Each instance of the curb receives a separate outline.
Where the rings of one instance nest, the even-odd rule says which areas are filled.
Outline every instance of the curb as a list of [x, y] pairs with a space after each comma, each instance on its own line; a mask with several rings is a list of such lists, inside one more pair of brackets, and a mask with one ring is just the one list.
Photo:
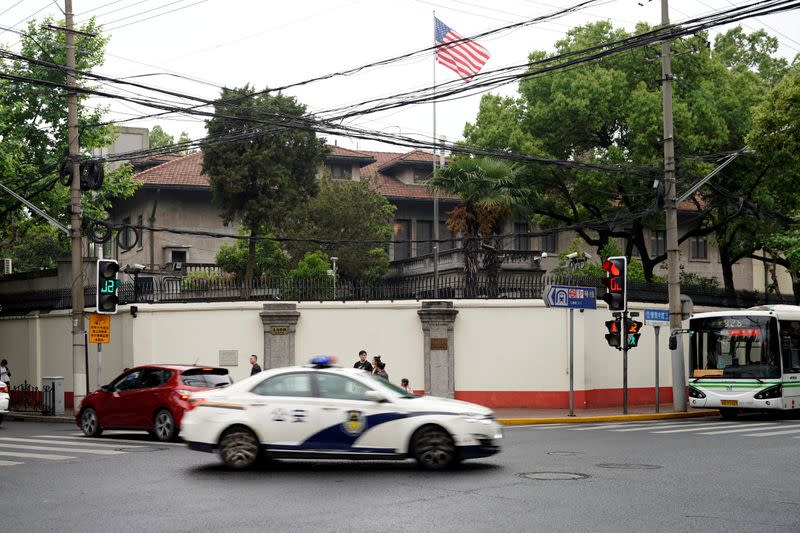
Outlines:
[[75, 424], [75, 418], [71, 416], [56, 416], [32, 414], [24, 413], [10, 412], [5, 415], [5, 420], [47, 423], [60, 423]]
[[640, 414], [614, 415], [588, 416], [564, 417], [499, 418], [496, 420], [503, 426], [567, 423], [575, 424], [586, 423], [609, 422], [640, 421], [645, 421], [702, 417], [718, 415], [718, 410], [696, 410], [688, 412], [679, 412]]

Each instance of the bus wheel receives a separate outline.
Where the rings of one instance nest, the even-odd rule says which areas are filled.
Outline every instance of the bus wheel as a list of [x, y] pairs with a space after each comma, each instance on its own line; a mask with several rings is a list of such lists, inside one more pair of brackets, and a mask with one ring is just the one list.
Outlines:
[[736, 419], [738, 413], [738, 409], [728, 408], [720, 408], [719, 410], [721, 418], [727, 420], [731, 420]]

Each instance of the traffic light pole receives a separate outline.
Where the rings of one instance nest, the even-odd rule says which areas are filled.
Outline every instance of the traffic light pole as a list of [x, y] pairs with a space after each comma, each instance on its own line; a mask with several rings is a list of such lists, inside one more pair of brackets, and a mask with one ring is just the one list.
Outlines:
[[[72, 179], [70, 189], [71, 251], [72, 339], [73, 371], [73, 406], [76, 411], [87, 392], [86, 387], [87, 372], [85, 356], [86, 344], [84, 320], [84, 301], [83, 256], [81, 232], [81, 196], [80, 189], [79, 150], [77, 94], [74, 90], [68, 93], [68, 136], [69, 158]], [[65, 0], [65, 26], [67, 86], [75, 87], [75, 54], [73, 26], [72, 0]]]
[[[670, 40], [666, 38], [661, 44], [663, 109], [664, 176], [665, 184], [666, 229], [668, 272], [668, 291], [671, 335], [675, 335], [682, 328], [679, 274], [679, 251], [677, 231], [677, 212], [672, 103], [672, 83]], [[671, 351], [673, 391], [673, 407], [675, 411], [686, 411], [686, 391], [683, 352], [683, 343], [678, 335], [676, 348]], [[662, 27], [669, 26], [669, 15], [668, 0], [661, 0]]]
[[622, 320], [621, 335], [623, 358], [623, 415], [628, 413], [628, 311], [622, 311]]

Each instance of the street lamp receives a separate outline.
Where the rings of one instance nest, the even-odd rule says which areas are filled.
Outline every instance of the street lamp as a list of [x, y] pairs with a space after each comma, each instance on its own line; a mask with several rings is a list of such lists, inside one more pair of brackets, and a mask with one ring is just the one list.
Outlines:
[[333, 256], [329, 259], [331, 259], [332, 265], [333, 287], [333, 299], [336, 300], [336, 285], [337, 265], [338, 257]]

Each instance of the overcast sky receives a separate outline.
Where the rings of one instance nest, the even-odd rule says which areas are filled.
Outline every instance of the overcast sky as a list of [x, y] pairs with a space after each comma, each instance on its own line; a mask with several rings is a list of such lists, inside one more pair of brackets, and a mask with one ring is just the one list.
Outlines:
[[[72, 0], [77, 24], [95, 14], [111, 35], [104, 65], [95, 72], [116, 77], [168, 72], [197, 79], [205, 84], [167, 75], [140, 78], [143, 83], [211, 99], [220, 92], [214, 85], [240, 86], [248, 82], [259, 88], [295, 82], [433, 45], [433, 13], [464, 37], [551, 12], [579, 2], [575, 0], [496, 0], [490, 4], [482, 0], [295, 0], [288, 2], [238, 0]], [[660, 0], [609, 0], [603, 4], [559, 19], [479, 40], [492, 55], [485, 69], [523, 63], [531, 50], [550, 50], [570, 27], [609, 18], [615, 26], [631, 30], [637, 22], [660, 23]], [[314, 112], [432, 84], [434, 76], [431, 56], [390, 66], [380, 67], [347, 77], [313, 83], [289, 91]], [[432, 134], [432, 109], [429, 103], [357, 118], [352, 125], [429, 139]], [[800, 51], [800, 14], [796, 11], [742, 22], [747, 31], [763, 28], [782, 43], [778, 53], [790, 60]], [[56, 4], [63, 6], [63, 0], [0, 0], [0, 25], [24, 29], [23, 19], [63, 16]], [[451, 140], [461, 139], [464, 123], [475, 118], [480, 95], [438, 105], [437, 133]], [[670, 12], [673, 23], [745, 3], [750, 0], [671, 0]], [[175, 136], [186, 130], [193, 139], [205, 135], [202, 119], [177, 117], [133, 121], [127, 125], [149, 127], [158, 124]], [[111, 106], [111, 117], [122, 120], [155, 111], [120, 101], [102, 102]], [[376, 142], [338, 138], [338, 145], [355, 149], [399, 150]], [[455, 73], [437, 65], [436, 77], [439, 82], [457, 79]], [[13, 46], [19, 36], [7, 32], [0, 34], [0, 41]], [[516, 84], [493, 91], [508, 95], [516, 95]]]

